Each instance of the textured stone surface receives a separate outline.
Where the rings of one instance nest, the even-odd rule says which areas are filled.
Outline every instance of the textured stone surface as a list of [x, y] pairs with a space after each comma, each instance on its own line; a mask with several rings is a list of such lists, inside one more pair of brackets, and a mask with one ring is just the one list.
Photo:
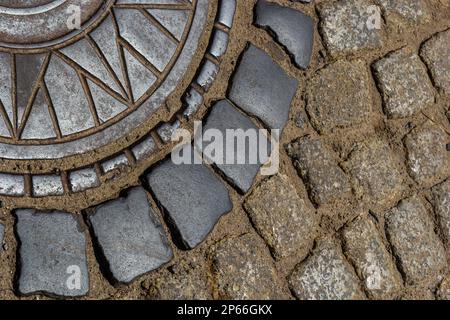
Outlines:
[[450, 300], [450, 276], [447, 276], [441, 283], [438, 290], [437, 295], [439, 299], [444, 300]]
[[[205, 123], [204, 128], [204, 133], [211, 132], [215, 137], [215, 133], [211, 130], [218, 130], [224, 138], [227, 137], [227, 140], [223, 140], [223, 149], [217, 151], [223, 154], [219, 157], [217, 153], [211, 154], [215, 159], [210, 159], [227, 177], [235, 185], [244, 193], [249, 190], [262, 164], [268, 160], [270, 152], [270, 144], [268, 140], [264, 138], [268, 153], [259, 147], [265, 143], [260, 140], [258, 129], [249, 118], [240, 112], [226, 100], [222, 100], [215, 104]], [[234, 148], [234, 155], [232, 163], [228, 163], [227, 158], [231, 153], [228, 146], [224, 141], [229, 141], [234, 142], [230, 145]], [[228, 138], [232, 139], [233, 137], [228, 135], [227, 130], [241, 130], [236, 132], [235, 140], [228, 140]], [[203, 150], [207, 150], [208, 144], [203, 143]], [[259, 156], [260, 152], [267, 154], [263, 158]], [[205, 140], [208, 135], [204, 135]], [[214, 145], [218, 141], [214, 140]]]
[[377, 82], [382, 94], [384, 105], [384, 110], [387, 116], [391, 118], [401, 118], [410, 116], [424, 109], [434, 102], [434, 89], [428, 76], [426, 68], [416, 53], [411, 53], [406, 49], [402, 49], [389, 54], [373, 65], [374, 72]]
[[422, 0], [379, 0], [380, 6], [390, 14], [394, 13], [402, 17], [415, 23], [419, 23], [427, 21], [430, 17], [426, 3]]
[[354, 273], [351, 266], [345, 259], [340, 249], [328, 239], [321, 241], [310, 257], [304, 262], [298, 265], [290, 276], [289, 281], [290, 286], [297, 298], [304, 300], [357, 300], [365, 298], [358, 279]]
[[408, 283], [419, 283], [427, 280], [432, 281], [438, 272], [442, 270], [446, 265], [446, 255], [445, 250], [440, 240], [434, 231], [434, 226], [430, 215], [427, 211], [422, 202], [417, 198], [410, 198], [401, 201], [399, 205], [391, 210], [386, 216], [386, 229], [389, 240], [393, 248], [395, 254], [398, 258], [403, 272]]
[[189, 248], [193, 248], [202, 242], [212, 229], [222, 215], [228, 212], [233, 208], [227, 190], [223, 184], [205, 165], [191, 164], [186, 164], [176, 165], [169, 158], [152, 170], [147, 176], [147, 180], [152, 191], [155, 195], [160, 204], [166, 211], [178, 232], [184, 245]]
[[431, 38], [431, 39], [424, 43], [421, 49], [421, 54], [431, 72], [433, 79], [435, 84], [447, 94], [450, 93], [450, 59], [447, 58], [450, 56], [450, 46], [447, 44], [450, 43], [450, 30], [448, 30], [437, 34]]
[[386, 141], [375, 139], [370, 140], [356, 145], [344, 165], [345, 169], [352, 175], [353, 187], [357, 195], [369, 201], [369, 202], [383, 206], [391, 206], [397, 201], [403, 190], [403, 179], [393, 152]]
[[86, 295], [89, 289], [89, 278], [86, 259], [86, 242], [84, 233], [80, 231], [78, 223], [72, 215], [60, 212], [50, 213], [40, 213], [33, 210], [16, 210], [17, 221], [16, 230], [20, 241], [19, 252], [20, 266], [18, 284], [18, 290], [25, 295], [34, 293], [43, 292], [54, 295], [70, 297]]
[[280, 299], [287, 296], [281, 291], [280, 281], [277, 275], [268, 251], [263, 245], [257, 236], [250, 234], [246, 234], [239, 237], [225, 239], [214, 246], [212, 255], [215, 280], [220, 297], [230, 299], [244, 300], [273, 299]]
[[323, 144], [320, 139], [307, 136], [294, 141], [288, 148], [289, 154], [293, 159], [299, 173], [307, 187], [311, 199], [318, 205], [337, 199], [350, 191], [350, 185], [346, 176], [339, 166], [335, 157]]
[[446, 146], [450, 141], [450, 136], [437, 125], [428, 120], [426, 123], [414, 129], [411, 133], [407, 135], [404, 142], [407, 152], [407, 160], [409, 172], [415, 181], [426, 187], [430, 187], [437, 181], [447, 178], [450, 174], [450, 158]]
[[434, 209], [437, 214], [442, 233], [446, 241], [448, 249], [450, 249], [450, 180], [446, 180], [446, 181], [432, 188], [432, 201]]
[[431, 301], [436, 299], [435, 293], [432, 290], [418, 287], [412, 287], [399, 299], [406, 301]]
[[172, 259], [172, 252], [161, 225], [150, 206], [145, 190], [139, 187], [130, 190], [125, 198], [117, 199], [103, 204], [95, 208], [95, 213], [89, 216], [96, 239], [107, 262], [110, 271], [115, 280], [125, 283], [129, 283], [139, 276], [158, 268]]
[[345, 227], [343, 233], [345, 244], [345, 250], [346, 254], [356, 267], [356, 271], [363, 280], [367, 291], [376, 299], [391, 299], [396, 297], [402, 288], [402, 279], [394, 263], [393, 259], [387, 250], [380, 234], [372, 218], [365, 215], [357, 218]]
[[368, 120], [372, 109], [372, 99], [369, 87], [369, 76], [368, 69], [364, 62], [359, 60], [351, 61], [340, 60], [320, 70], [309, 82], [307, 89], [307, 110], [314, 127], [321, 132], [328, 132], [337, 127], [349, 127]]
[[299, 11], [281, 6], [264, 0], [258, 0], [256, 10], [256, 24], [260, 26], [269, 28], [276, 36], [277, 41], [283, 45], [293, 57], [296, 64], [305, 70], [309, 65], [311, 58], [313, 46], [314, 30], [314, 21], [308, 16]]
[[232, 82], [229, 97], [236, 105], [249, 113], [258, 117], [270, 127], [276, 129], [283, 129], [288, 119], [291, 103], [297, 89], [298, 81], [288, 76], [282, 68], [268, 55], [262, 50], [250, 44], [249, 47], [244, 53]]
[[4, 225], [1, 222], [0, 225], [0, 247], [3, 243], [3, 241], [5, 229]]
[[374, 22], [374, 16], [377, 12], [377, 6], [374, 6], [372, 2], [367, 0], [338, 0], [340, 1], [325, 2], [319, 6], [320, 18], [321, 16], [320, 28], [327, 48], [332, 55], [353, 53], [362, 50], [378, 48], [382, 43], [382, 29], [371, 26], [370, 22]]
[[205, 276], [206, 271], [204, 267], [198, 264], [198, 261], [194, 259], [194, 261], [187, 263], [181, 263], [170, 267], [170, 269], [164, 273], [149, 285], [149, 298], [153, 299], [172, 300], [203, 300], [212, 299], [212, 291], [210, 286], [208, 277]]
[[308, 200], [300, 197], [287, 176], [279, 174], [261, 183], [246, 200], [245, 207], [249, 214], [252, 221], [258, 232], [265, 239], [275, 257], [282, 258], [298, 252], [301, 256], [305, 256], [311, 248], [316, 235], [319, 221], [314, 209]]

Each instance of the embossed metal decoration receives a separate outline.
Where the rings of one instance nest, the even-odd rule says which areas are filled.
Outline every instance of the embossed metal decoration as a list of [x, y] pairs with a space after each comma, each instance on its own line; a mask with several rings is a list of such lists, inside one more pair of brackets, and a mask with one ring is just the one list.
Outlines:
[[38, 0], [34, 1], [14, 0], [0, 0], [0, 158], [0, 196], [28, 199], [32, 206], [36, 198], [65, 196], [96, 188], [110, 181], [112, 177], [104, 177], [118, 166], [133, 168], [143, 159], [149, 156], [158, 148], [150, 132], [161, 123], [161, 116], [170, 113], [165, 106], [167, 99], [176, 92], [180, 100], [196, 72], [187, 75], [189, 69], [199, 69], [204, 53], [198, 48], [203, 38], [211, 36], [218, 2], [203, 0]]

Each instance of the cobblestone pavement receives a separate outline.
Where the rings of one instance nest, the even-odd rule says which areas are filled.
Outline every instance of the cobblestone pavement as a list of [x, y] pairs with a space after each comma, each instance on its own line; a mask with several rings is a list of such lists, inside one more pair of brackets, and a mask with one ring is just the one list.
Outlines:
[[[80, 28], [68, 28], [67, 11], [76, 1], [37, 1], [30, 7], [23, 1], [0, 0], [0, 221], [0, 299], [45, 299], [49, 298], [110, 299], [450, 299], [450, 0], [107, 0], [90, 1], [81, 8]], [[281, 129], [279, 173], [267, 177], [261, 174], [261, 164], [225, 165], [219, 163], [176, 166], [170, 159], [172, 133], [180, 127], [192, 132], [195, 120], [201, 120], [205, 129]]]

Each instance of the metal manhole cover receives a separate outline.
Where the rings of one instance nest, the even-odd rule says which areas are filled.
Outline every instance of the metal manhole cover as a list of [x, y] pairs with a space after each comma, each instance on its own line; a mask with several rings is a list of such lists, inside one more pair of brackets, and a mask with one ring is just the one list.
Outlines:
[[58, 207], [58, 199], [95, 189], [111, 182], [108, 173], [119, 166], [126, 166], [129, 173], [139, 166], [139, 160], [146, 160], [157, 147], [151, 132], [162, 120], [171, 115], [164, 102], [171, 96], [182, 97], [200, 64], [204, 54], [199, 48], [203, 39], [211, 34], [217, 8], [216, 1], [198, 0], [185, 1], [137, 0], [95, 0], [89, 1], [61, 0], [13, 1], [0, 0], [0, 139], [0, 193], [7, 203], [14, 196], [13, 206], [39, 204], [39, 198], [52, 197], [56, 199], [52, 205]]
[[64, 0], [39, 0], [35, 1], [7, 0], [2, 0], [0, 3], [0, 15], [1, 21], [0, 42], [4, 47], [17, 48], [36, 48], [59, 44], [81, 33], [93, 25], [103, 14], [107, 14], [108, 9], [113, 4], [114, 0], [96, 0], [90, 1]]

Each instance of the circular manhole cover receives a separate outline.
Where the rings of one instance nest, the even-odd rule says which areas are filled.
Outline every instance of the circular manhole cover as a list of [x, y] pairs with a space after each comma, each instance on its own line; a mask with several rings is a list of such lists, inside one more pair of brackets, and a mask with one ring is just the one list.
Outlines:
[[[168, 98], [181, 100], [201, 63], [209, 36], [213, 28], [217, 5], [216, 1], [199, 0], [185, 1], [101, 0], [82, 1], [70, 0], [38, 0], [34, 1], [12, 0], [0, 0], [0, 116], [0, 193], [11, 206], [40, 206], [65, 207], [64, 203], [85, 192], [91, 192], [89, 197], [82, 195], [87, 205], [103, 200], [123, 188], [113, 183], [125, 185], [129, 183], [118, 177], [117, 168], [125, 167], [127, 177], [138, 177], [149, 163], [148, 160], [158, 147], [152, 132], [162, 121], [170, 119], [174, 112], [165, 107]], [[139, 166], [141, 160], [147, 162], [146, 166]]]

